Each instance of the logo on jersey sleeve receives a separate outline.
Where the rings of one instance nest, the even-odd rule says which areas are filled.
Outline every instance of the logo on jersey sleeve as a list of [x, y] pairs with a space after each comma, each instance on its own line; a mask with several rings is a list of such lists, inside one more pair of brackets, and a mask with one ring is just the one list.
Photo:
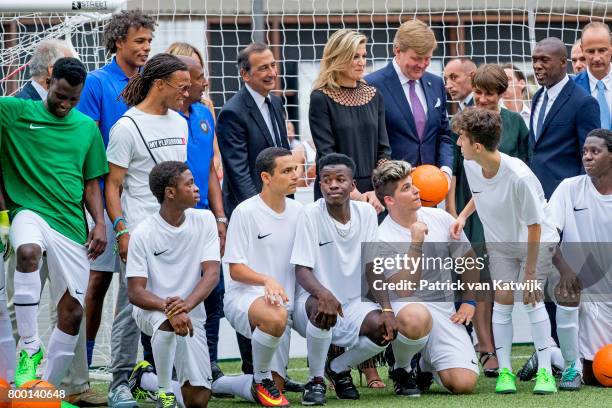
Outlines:
[[200, 126], [201, 130], [205, 133], [208, 133], [210, 129], [210, 124], [209, 126], [208, 120], [201, 120], [200, 122]]

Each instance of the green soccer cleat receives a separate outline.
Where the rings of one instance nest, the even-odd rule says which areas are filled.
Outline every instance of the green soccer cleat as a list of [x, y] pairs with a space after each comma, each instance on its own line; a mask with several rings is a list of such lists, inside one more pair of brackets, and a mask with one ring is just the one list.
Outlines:
[[576, 370], [574, 362], [572, 365], [568, 367], [564, 370], [560, 381], [559, 388], [561, 390], [572, 391], [576, 391], [580, 390], [582, 382], [582, 377], [580, 371]]
[[499, 373], [496, 383], [495, 392], [499, 394], [511, 394], [516, 393], [516, 376], [507, 368], [503, 368]]
[[36, 375], [37, 369], [43, 359], [44, 353], [42, 345], [37, 352], [31, 356], [29, 356], [26, 350], [22, 350], [19, 356], [19, 360], [16, 367], [14, 381], [17, 389], [27, 382], [36, 379]]
[[61, 403], [60, 408], [79, 408], [79, 407], [66, 401], [63, 401], [62, 399]]
[[134, 367], [132, 372], [129, 378], [128, 383], [132, 394], [134, 398], [137, 402], [154, 401], [157, 399], [157, 393], [155, 392], [149, 391], [141, 387], [141, 381], [143, 373], [150, 373], [155, 372], [151, 364], [145, 360], [143, 360]]
[[544, 368], [540, 368], [536, 376], [536, 383], [532, 393], [537, 394], [551, 394], [557, 392], [556, 386], [556, 382], [555, 377]]
[[166, 393], [159, 391], [157, 395], [157, 397], [156, 408], [176, 408], [178, 407], [175, 395], [172, 393]]

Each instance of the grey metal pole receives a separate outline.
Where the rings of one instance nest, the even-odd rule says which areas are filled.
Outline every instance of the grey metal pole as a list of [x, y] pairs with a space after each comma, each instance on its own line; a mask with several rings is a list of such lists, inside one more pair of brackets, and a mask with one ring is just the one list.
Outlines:
[[252, 0], [252, 13], [253, 25], [254, 29], [252, 35], [252, 40], [256, 42], [266, 42], [265, 40], [266, 38], [264, 30], [264, 0]]

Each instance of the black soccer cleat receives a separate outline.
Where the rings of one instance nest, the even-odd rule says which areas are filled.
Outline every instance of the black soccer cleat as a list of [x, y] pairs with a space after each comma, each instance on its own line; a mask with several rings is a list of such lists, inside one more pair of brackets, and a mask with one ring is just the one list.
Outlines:
[[417, 379], [416, 375], [414, 371], [408, 372], [402, 368], [398, 368], [389, 372], [389, 376], [393, 381], [394, 387], [394, 391], [396, 395], [409, 397], [420, 397], [421, 391], [417, 384]]
[[305, 384], [301, 400], [302, 405], [309, 406], [322, 405], [326, 405], [326, 386], [323, 377], [314, 377], [313, 379]]
[[330, 366], [330, 362], [328, 359], [325, 366], [325, 373], [327, 377], [332, 384], [335, 390], [338, 399], [343, 399], [356, 400], [360, 398], [360, 395], [356, 387], [353, 382], [351, 375], [350, 370], [345, 371], [340, 373], [336, 373], [331, 370]]
[[285, 392], [290, 392], [301, 393], [305, 390], [305, 385], [292, 380], [291, 378], [287, 377], [285, 381]]

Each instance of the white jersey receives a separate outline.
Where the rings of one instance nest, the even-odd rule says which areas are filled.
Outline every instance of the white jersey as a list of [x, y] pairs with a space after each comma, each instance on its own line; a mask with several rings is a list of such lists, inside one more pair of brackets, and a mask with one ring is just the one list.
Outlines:
[[142, 133], [143, 141], [134, 123], [128, 118], [120, 118], [111, 129], [107, 151], [107, 158], [110, 163], [127, 169], [124, 180], [121, 201], [124, 216], [132, 229], [143, 219], [159, 210], [159, 203], [150, 191], [149, 184], [149, 173], [155, 165], [152, 155], [157, 163], [168, 161], [176, 161], [185, 162], [187, 157], [186, 149], [188, 136], [188, 124], [177, 112], [170, 110], [164, 115], [152, 115], [133, 107], [127, 111], [124, 115], [133, 118]]
[[504, 243], [527, 242], [527, 226], [535, 224], [541, 224], [541, 235], [540, 242], [558, 242], [558, 235], [547, 214], [547, 204], [541, 184], [535, 175], [523, 161], [500, 152], [501, 160], [499, 170], [493, 178], [484, 178], [480, 165], [474, 161], [464, 160], [464, 166], [469, 185], [476, 205], [476, 210], [483, 224], [486, 243]]
[[[322, 198], [304, 207], [303, 215], [299, 218], [291, 260], [292, 264], [312, 268], [315, 278], [326, 288], [343, 304], [355, 299], [360, 298], [362, 289], [361, 243], [377, 241], [377, 213], [371, 205], [363, 202], [350, 201], [350, 221], [343, 226], [337, 224], [328, 213], [325, 200]], [[308, 293], [298, 285], [296, 298], [307, 297]]]
[[[184, 299], [190, 295], [202, 277], [201, 263], [205, 261], [220, 261], [220, 250], [217, 227], [215, 219], [211, 212], [207, 210], [187, 209], [185, 213], [185, 220], [178, 228], [168, 224], [158, 212], [148, 217], [140, 223], [132, 233], [129, 243], [126, 271], [126, 277], [140, 277], [147, 278], [146, 290], [162, 298], [178, 296]], [[206, 313], [202, 302], [190, 312], [193, 318], [205, 319]]]
[[585, 288], [585, 293], [597, 293], [609, 296], [612, 292], [612, 195], [601, 195], [594, 186], [589, 176], [583, 175], [566, 179], [561, 182], [550, 198], [549, 206], [552, 220], [554, 224], [562, 233], [561, 249], [565, 259], [573, 270], [579, 274]]
[[[417, 220], [427, 225], [428, 231], [424, 241], [423, 252], [423, 259], [426, 259], [430, 266], [422, 269], [421, 279], [430, 282], [452, 282], [452, 268], [443, 268], [451, 264], [446, 261], [450, 258], [459, 258], [463, 256], [470, 250], [471, 246], [466, 235], [463, 231], [459, 240], [453, 240], [450, 234], [450, 229], [456, 219], [442, 209], [423, 207], [417, 211]], [[378, 228], [379, 241], [393, 244], [410, 243], [412, 239], [410, 230], [399, 224], [388, 215]], [[429, 291], [424, 293], [416, 293], [417, 297], [423, 296], [422, 300], [439, 300], [435, 293]], [[409, 246], [396, 244], [395, 253], [401, 253]], [[450, 302], [444, 306], [444, 302], [438, 302], [445, 309], [454, 310], [454, 304]], [[443, 260], [441, 269], [439, 263], [429, 261], [436, 259]]]
[[[256, 195], [240, 203], [232, 214], [228, 229], [225, 252], [222, 262], [229, 263], [244, 264], [256, 272], [273, 278], [283, 286], [289, 298], [288, 310], [292, 310], [295, 294], [295, 275], [293, 266], [290, 262], [291, 253], [295, 236], [296, 225], [303, 206], [297, 201], [285, 198], [285, 211], [279, 214], [274, 211], [261, 199], [260, 195]], [[258, 287], [236, 281], [230, 278], [227, 288], [228, 293], [235, 290], [258, 290], [264, 295], [264, 286]]]

